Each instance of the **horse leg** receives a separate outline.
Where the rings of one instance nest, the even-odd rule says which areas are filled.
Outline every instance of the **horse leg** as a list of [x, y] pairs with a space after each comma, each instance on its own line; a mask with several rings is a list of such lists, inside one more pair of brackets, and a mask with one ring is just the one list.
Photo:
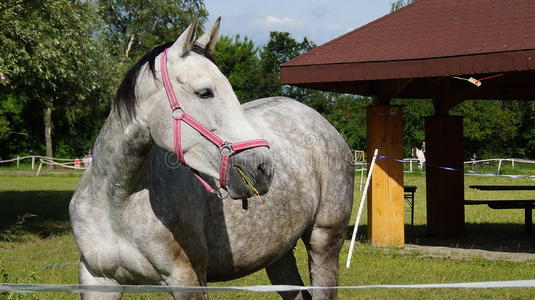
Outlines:
[[[89, 271], [83, 258], [80, 262], [79, 269], [79, 280], [80, 284], [89, 285], [118, 285], [118, 283], [112, 279], [101, 277], [97, 277], [91, 274], [91, 272]], [[82, 300], [114, 300], [121, 299], [123, 293], [104, 293], [89, 292], [85, 293], [80, 294]]]
[[[267, 274], [270, 280], [273, 285], [295, 285], [302, 286], [304, 285], [298, 271], [295, 258], [292, 250], [291, 250], [278, 260], [266, 268]], [[284, 300], [305, 299], [312, 299], [308, 291], [295, 291], [293, 292], [279, 292], [279, 294]]]
[[[339, 261], [339, 253], [344, 240], [344, 230], [336, 227], [314, 227], [311, 231], [308, 237], [304, 239], [307, 248], [309, 259], [309, 269], [311, 282], [312, 286], [333, 287], [337, 285]], [[334, 299], [336, 296], [336, 290], [314, 290], [312, 293], [312, 299]]]
[[[207, 285], [206, 274], [206, 267], [207, 263], [203, 262], [195, 265], [195, 269], [189, 262], [183, 261], [172, 270], [170, 275], [164, 279], [165, 284], [169, 286], [199, 286], [199, 287]], [[175, 300], [201, 300], [205, 300], [209, 298], [206, 292], [176, 292], [171, 294]]]

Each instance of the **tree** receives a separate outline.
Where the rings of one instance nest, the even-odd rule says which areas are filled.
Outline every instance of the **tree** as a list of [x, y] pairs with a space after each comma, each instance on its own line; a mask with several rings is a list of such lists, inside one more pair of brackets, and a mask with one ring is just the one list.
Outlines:
[[280, 64], [289, 60], [314, 47], [314, 44], [305, 38], [300, 42], [296, 41], [288, 32], [270, 32], [270, 39], [267, 44], [260, 48], [255, 47], [252, 41], [246, 38], [242, 39], [238, 35], [233, 38], [229, 37], [221, 37], [216, 46], [215, 59], [222, 73], [227, 76], [233, 87], [236, 94], [241, 102], [245, 102], [264, 97], [283, 95], [301, 101], [322, 98], [319, 92], [288, 86], [281, 86], [279, 79], [279, 68]]
[[46, 0], [44, 1], [21, 1], [12, 5], [6, 9], [0, 10], [0, 38], [3, 44], [0, 50], [0, 72], [4, 79], [0, 82], [1, 100], [9, 102], [14, 98], [25, 99], [35, 115], [35, 107], [42, 107], [42, 119], [44, 124], [47, 156], [53, 156], [52, 137], [52, 111], [59, 106], [69, 107], [88, 100], [93, 92], [101, 89], [101, 84], [107, 82], [101, 78], [101, 65], [107, 61], [94, 35], [99, 29], [100, 24], [94, 3], [89, 1]]
[[525, 154], [526, 144], [522, 145], [517, 142], [521, 140], [520, 132], [525, 116], [521, 109], [523, 102], [513, 101], [495, 101], [486, 100], [482, 101], [466, 101], [452, 109], [452, 113], [464, 115], [465, 154], [468, 158], [471, 153], [476, 152], [479, 157], [487, 157], [487, 158], [508, 156], [508, 157]]
[[[126, 70], [146, 51], [157, 45], [174, 39], [198, 16], [202, 25], [207, 15], [202, 0], [170, 1], [97, 1], [75, 0], [6, 0], [0, 4], [0, 140], [4, 145], [0, 150], [0, 156], [10, 156], [17, 154], [41, 153], [46, 149], [46, 154], [51, 156], [55, 150], [57, 155], [78, 156], [90, 147], [109, 110], [114, 91]], [[44, 128], [46, 148], [41, 141]], [[55, 139], [52, 145], [52, 133]], [[130, 53], [126, 56], [127, 47]]]
[[196, 18], [199, 22], [199, 29], [204, 23], [208, 14], [202, 0], [99, 0], [100, 12], [102, 18], [107, 25], [104, 30], [103, 34], [114, 56], [119, 57], [133, 57], [134, 62], [144, 54], [155, 46], [170, 41], [174, 41]]
[[270, 32], [270, 39], [266, 45], [261, 50], [260, 54], [262, 73], [264, 74], [263, 79], [261, 84], [263, 89], [267, 95], [284, 95], [295, 99], [301, 101], [308, 96], [308, 90], [289, 86], [281, 86], [279, 78], [280, 68], [281, 64], [317, 46], [306, 37], [300, 42], [296, 41], [288, 32]]
[[220, 70], [229, 80], [238, 99], [243, 103], [259, 98], [264, 94], [259, 83], [263, 75], [260, 66], [260, 60], [258, 56], [258, 50], [252, 41], [246, 38], [242, 39], [238, 35], [234, 37], [222, 36], [218, 41], [215, 49], [214, 58]]
[[395, 11], [401, 8], [414, 2], [416, 1], [414, 0], [398, 0], [392, 3], [391, 4], [391, 12]]
[[394, 99], [392, 104], [403, 105], [403, 133], [404, 155], [409, 157], [411, 154], [411, 149], [415, 147], [421, 148], [422, 143], [425, 139], [425, 134], [423, 117], [433, 115], [434, 112], [432, 102], [429, 100], [405, 99]]
[[522, 118], [522, 122], [519, 128], [518, 135], [516, 141], [515, 141], [518, 146], [516, 154], [520, 157], [525, 157], [533, 159], [535, 158], [535, 101], [524, 101], [519, 103], [518, 102], [519, 109], [523, 114]]
[[371, 103], [371, 98], [352, 95], [337, 94], [333, 93], [327, 93], [332, 97], [329, 112], [323, 116], [335, 127], [345, 140], [348, 145], [351, 149], [366, 149], [366, 112], [365, 107]]

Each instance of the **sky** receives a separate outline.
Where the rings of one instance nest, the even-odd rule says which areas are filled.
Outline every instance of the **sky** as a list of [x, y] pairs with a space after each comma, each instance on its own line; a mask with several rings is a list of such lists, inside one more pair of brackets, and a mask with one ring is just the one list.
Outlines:
[[283, 31], [290, 32], [293, 37], [299, 40], [306, 36], [312, 41], [320, 45], [389, 13], [393, 0], [331, 0], [327, 1], [313, 0], [205, 0], [204, 2], [210, 15], [206, 27], [210, 26], [218, 16], [222, 16], [220, 34], [233, 36], [238, 34], [242, 37], [248, 37], [257, 45], [264, 45], [269, 39], [269, 31]]

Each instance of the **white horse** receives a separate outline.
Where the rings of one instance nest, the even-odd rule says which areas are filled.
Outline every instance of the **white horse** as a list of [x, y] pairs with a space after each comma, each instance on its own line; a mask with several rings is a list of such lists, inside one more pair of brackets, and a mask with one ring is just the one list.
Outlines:
[[[265, 267], [272, 284], [302, 285], [292, 251], [300, 238], [308, 248], [311, 283], [315, 286], [333, 286], [337, 284], [339, 252], [345, 237], [352, 204], [354, 170], [351, 152], [336, 130], [315, 111], [291, 99], [278, 97], [263, 99], [240, 105], [228, 81], [209, 58], [208, 52], [213, 50], [219, 26], [219, 19], [211, 30], [195, 41], [194, 34], [196, 25], [192, 24], [174, 43], [157, 47], [137, 63], [127, 74], [118, 91], [114, 106], [95, 143], [92, 163], [83, 176], [70, 203], [70, 213], [74, 234], [81, 253], [79, 283], [95, 285], [148, 284], [183, 286], [205, 286], [207, 282], [229, 280], [250, 274]], [[177, 149], [176, 120], [184, 115], [172, 113], [166, 91], [162, 83], [162, 60], [167, 46], [167, 65], [171, 88], [180, 103], [180, 111], [196, 119], [208, 132], [201, 134], [187, 123], [181, 125]], [[235, 142], [267, 140], [270, 150], [261, 143], [251, 148], [229, 154], [205, 136], [210, 133], [226, 141]], [[121, 293], [83, 293], [82, 299], [120, 299]], [[207, 293], [173, 293], [174, 299], [206, 299]], [[212, 193], [204, 183], [219, 189], [223, 172], [228, 178], [225, 183], [228, 195]], [[331, 289], [312, 292], [313, 299], [330, 299], [336, 294]], [[281, 292], [283, 299], [311, 298], [308, 292]], [[177, 162], [175, 152], [183, 154], [186, 166]], [[242, 202], [233, 200], [249, 198], [248, 209], [243, 209]], [[222, 168], [222, 155], [232, 155]]]

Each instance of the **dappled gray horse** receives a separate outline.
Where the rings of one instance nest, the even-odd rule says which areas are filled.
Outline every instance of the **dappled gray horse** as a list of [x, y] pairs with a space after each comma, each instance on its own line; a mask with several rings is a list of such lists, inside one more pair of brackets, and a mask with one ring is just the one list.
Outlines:
[[[350, 150], [335, 129], [315, 111], [291, 99], [278, 97], [257, 100], [240, 106], [228, 81], [209, 58], [209, 52], [213, 50], [219, 26], [218, 20], [213, 28], [196, 41], [194, 23], [174, 43], [157, 47], [138, 62], [127, 74], [118, 91], [114, 106], [94, 145], [94, 159], [82, 178], [70, 203], [70, 213], [74, 234], [81, 253], [79, 283], [95, 285], [148, 284], [183, 286], [204, 286], [210, 281], [224, 281], [247, 275], [264, 268], [273, 284], [303, 285], [292, 252], [299, 238], [303, 240], [308, 252], [311, 283], [316, 286], [333, 286], [337, 284], [339, 254], [351, 210], [353, 189], [353, 168]], [[120, 293], [85, 293], [83, 299], [119, 299]], [[205, 299], [206, 293], [174, 293], [175, 299]], [[280, 295], [286, 299], [310, 298], [309, 292], [287, 292]], [[334, 291], [313, 291], [313, 299], [328, 299], [334, 296]], [[184, 120], [186, 114], [202, 126], [197, 128]], [[165, 75], [161, 68], [167, 68], [169, 83], [164, 87]], [[235, 143], [218, 144], [217, 138]], [[175, 94], [179, 108], [170, 100]]]

